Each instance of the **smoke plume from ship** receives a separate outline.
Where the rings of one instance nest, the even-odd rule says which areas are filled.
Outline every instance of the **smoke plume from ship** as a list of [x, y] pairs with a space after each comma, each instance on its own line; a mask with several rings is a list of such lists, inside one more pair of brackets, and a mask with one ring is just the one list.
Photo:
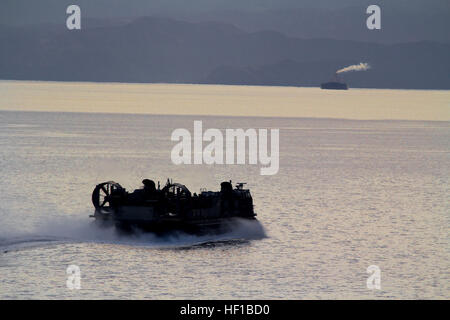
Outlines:
[[361, 62], [360, 64], [352, 65], [345, 67], [336, 71], [336, 74], [338, 74], [353, 71], [365, 71], [369, 69], [370, 69], [370, 65], [367, 63], [363, 63]]

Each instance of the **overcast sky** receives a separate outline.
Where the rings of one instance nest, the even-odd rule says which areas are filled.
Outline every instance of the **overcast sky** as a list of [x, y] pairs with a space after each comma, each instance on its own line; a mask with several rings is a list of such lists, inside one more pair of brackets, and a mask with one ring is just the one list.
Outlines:
[[196, 14], [204, 12], [231, 10], [256, 12], [260, 11], [310, 7], [333, 9], [341, 9], [347, 7], [374, 4], [379, 4], [383, 10], [394, 11], [402, 11], [427, 12], [431, 13], [444, 12], [450, 13], [450, 0], [338, 0], [216, 0], [41, 0], [37, 1], [29, 0], [0, 0], [0, 24], [14, 25], [31, 24], [46, 22], [59, 23], [65, 21], [65, 10], [69, 4], [77, 4], [81, 6], [83, 16], [95, 18], [130, 17], [148, 15], [169, 15], [178, 13]]

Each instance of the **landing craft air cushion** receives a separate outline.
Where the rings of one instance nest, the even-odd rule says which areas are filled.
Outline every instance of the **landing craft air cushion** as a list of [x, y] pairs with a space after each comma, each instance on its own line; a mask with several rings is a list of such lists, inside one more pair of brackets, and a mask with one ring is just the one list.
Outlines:
[[119, 184], [113, 181], [104, 182], [97, 185], [94, 189], [92, 195], [92, 201], [95, 208], [94, 218], [103, 224], [114, 224], [119, 230], [130, 231], [136, 228], [157, 233], [178, 230], [194, 233], [208, 231], [227, 231], [234, 220], [239, 219], [255, 220], [256, 214], [254, 210], [253, 200], [249, 190], [244, 188], [244, 183], [239, 183], [233, 188], [231, 181], [221, 182], [221, 191], [210, 191], [202, 190], [199, 195], [191, 193], [185, 185], [168, 180], [165, 186], [161, 189], [159, 183], [157, 189], [153, 180], [145, 179], [141, 182], [145, 185], [142, 189], [137, 189], [132, 192], [128, 192]]

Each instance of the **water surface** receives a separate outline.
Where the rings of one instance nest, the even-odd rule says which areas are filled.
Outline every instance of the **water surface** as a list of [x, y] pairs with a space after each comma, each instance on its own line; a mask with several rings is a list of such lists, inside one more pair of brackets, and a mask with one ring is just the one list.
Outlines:
[[[450, 127], [448, 122], [372, 121], [301, 119], [200, 117], [206, 127], [280, 127], [280, 172], [274, 176], [259, 176], [259, 166], [175, 166], [170, 163], [170, 133], [173, 128], [186, 127], [199, 117], [173, 116], [0, 112], [0, 220], [0, 258], [0, 298], [253, 298], [449, 298], [449, 154]], [[242, 225], [235, 233], [218, 237], [198, 237], [179, 234], [160, 239], [147, 234], [123, 239], [110, 230], [97, 229], [87, 216], [92, 213], [90, 195], [96, 183], [113, 179], [129, 189], [137, 187], [144, 176], [164, 181], [168, 176], [182, 182], [195, 192], [204, 187], [217, 190], [222, 180], [246, 181], [251, 189], [259, 219], [265, 231], [254, 225]], [[72, 292], [66, 288], [66, 267], [72, 263], [80, 266], [82, 274], [82, 290]], [[366, 268], [374, 263], [382, 270], [382, 291], [374, 292], [366, 288]]]

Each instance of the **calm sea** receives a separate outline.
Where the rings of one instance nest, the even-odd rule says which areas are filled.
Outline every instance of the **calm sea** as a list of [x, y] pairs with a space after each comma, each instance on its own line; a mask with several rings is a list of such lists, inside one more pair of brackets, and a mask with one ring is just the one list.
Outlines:
[[[357, 120], [298, 118], [82, 113], [0, 111], [0, 299], [30, 298], [97, 299], [101, 298], [190, 299], [210, 299], [403, 298], [450, 299], [450, 183], [450, 121]], [[196, 236], [179, 233], [161, 238], [146, 234], [124, 237], [109, 229], [98, 229], [88, 216], [93, 213], [90, 197], [95, 184], [113, 179], [129, 190], [139, 187], [143, 177], [165, 182], [169, 177], [184, 184], [194, 193], [203, 187], [218, 191], [220, 181], [247, 182], [253, 196], [259, 223], [241, 223], [233, 232], [218, 236]], [[174, 144], [169, 137], [175, 128], [193, 129], [193, 120], [203, 120], [203, 128], [280, 128], [280, 168], [277, 175], [261, 177], [258, 165], [172, 165], [169, 154]], [[69, 290], [66, 285], [68, 265], [78, 265], [81, 272], [81, 290]], [[369, 265], [377, 265], [381, 271], [381, 290], [369, 290], [366, 285]], [[80, 104], [89, 105], [89, 100], [79, 96]]]

